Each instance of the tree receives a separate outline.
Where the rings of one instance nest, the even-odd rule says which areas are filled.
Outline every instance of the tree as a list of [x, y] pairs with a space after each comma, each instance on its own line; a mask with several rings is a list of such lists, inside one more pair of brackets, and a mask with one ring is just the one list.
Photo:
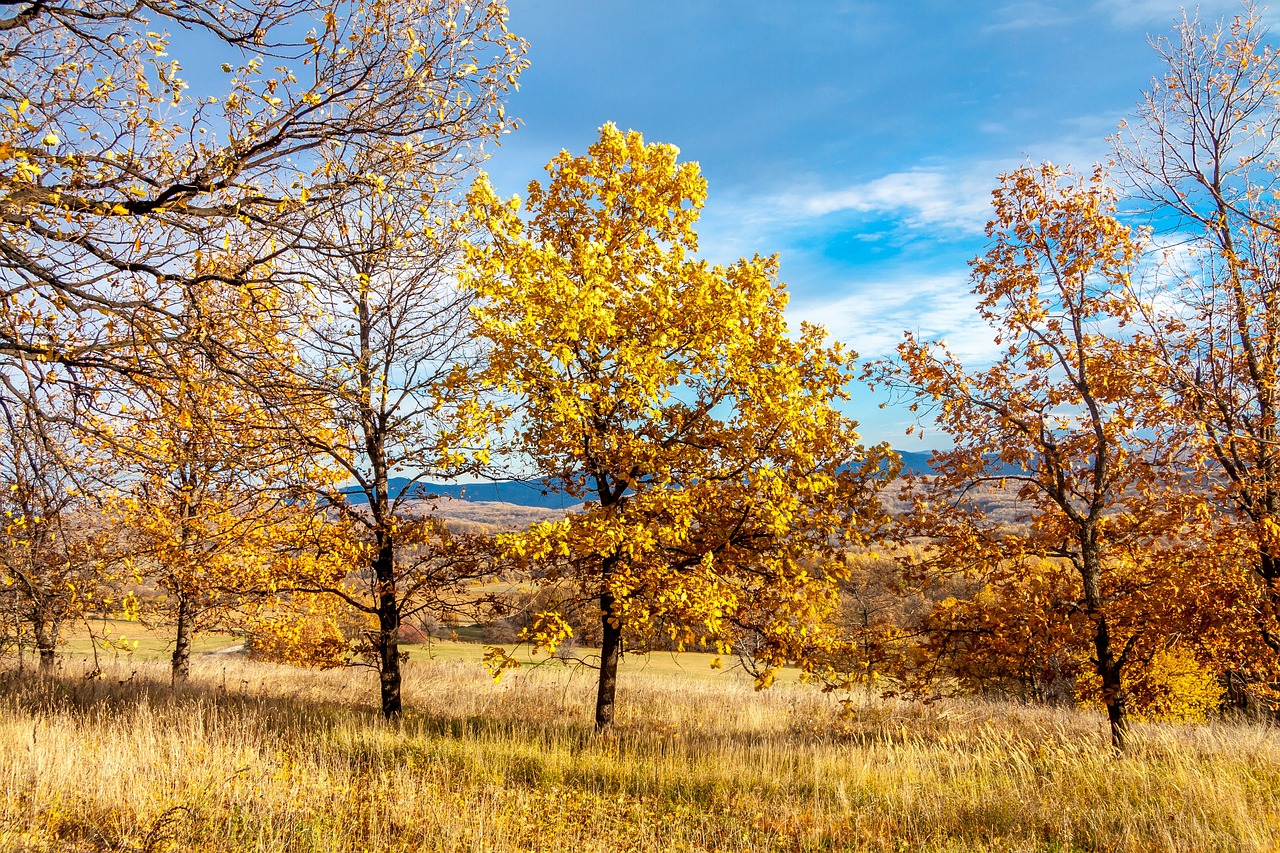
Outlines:
[[[1276, 200], [1280, 105], [1275, 89], [1280, 78], [1280, 56], [1264, 43], [1266, 32], [1252, 5], [1225, 26], [1209, 27], [1185, 18], [1172, 39], [1155, 44], [1166, 68], [1116, 140], [1117, 161], [1133, 195], [1149, 210], [1154, 226], [1182, 249], [1167, 256], [1164, 278], [1145, 308], [1166, 385], [1161, 416], [1170, 426], [1167, 463], [1201, 472], [1197, 489], [1209, 501], [1198, 522], [1198, 538], [1223, 571], [1235, 570], [1253, 578], [1255, 648], [1235, 659], [1235, 668], [1257, 682], [1274, 678], [1280, 658], [1280, 354], [1280, 270], [1275, 263], [1280, 242], [1280, 207]], [[1232, 608], [1229, 599], [1216, 605], [1225, 612]]]
[[[227, 626], [230, 614], [290, 586], [293, 564], [286, 554], [295, 531], [307, 532], [316, 507], [310, 489], [334, 482], [333, 473], [291, 445], [291, 437], [245, 386], [250, 383], [269, 384], [280, 379], [297, 356], [287, 344], [274, 292], [235, 288], [214, 280], [189, 291], [178, 329], [152, 344], [145, 356], [165, 370], [135, 376], [128, 398], [107, 417], [83, 422], [83, 428], [111, 453], [112, 470], [106, 486], [116, 490], [109, 515], [129, 536], [134, 573], [154, 580], [165, 596], [150, 603], [171, 621], [175, 629], [172, 674], [174, 684], [188, 680], [191, 642], [199, 631]], [[212, 362], [200, 341], [211, 339], [237, 354], [238, 374], [234, 379]]]
[[[0, 510], [5, 528], [0, 539], [0, 572], [8, 614], [13, 616], [15, 638], [20, 650], [28, 626], [39, 658], [40, 673], [51, 674], [62, 629], [85, 616], [90, 609], [108, 606], [119, 598], [112, 538], [98, 520], [95, 506], [78, 486], [72, 470], [92, 465], [92, 459], [72, 435], [45, 422], [22, 401], [0, 394]], [[24, 377], [34, 385], [43, 378], [29, 372]]]
[[[379, 0], [333, 4], [299, 0], [204, 4], [187, 1], [81, 5], [35, 1], [10, 5], [16, 13], [0, 22], [6, 43], [0, 63], [0, 247], [0, 354], [53, 359], [67, 365], [131, 373], [155, 367], [132, 360], [132, 341], [163, 334], [164, 316], [182, 309], [184, 286], [216, 279], [242, 284], [305, 236], [307, 207], [357, 186], [383, 186], [387, 175], [413, 161], [442, 174], [465, 167], [477, 156], [476, 147], [510, 128], [500, 101], [524, 65], [523, 42], [505, 30], [506, 6], [495, 0]], [[182, 45], [197, 44], [193, 65], [222, 61], [225, 82], [193, 90], [166, 28], [186, 30]], [[242, 267], [193, 271], [188, 258], [233, 247], [245, 248]], [[212, 68], [198, 68], [194, 80], [217, 80]]]
[[[695, 226], [706, 188], [695, 163], [677, 163], [677, 150], [607, 124], [584, 157], [563, 152], [548, 165], [548, 184], [530, 183], [524, 218], [517, 199], [501, 200], [482, 177], [470, 191], [470, 215], [488, 239], [473, 248], [464, 281], [478, 293], [479, 334], [492, 350], [480, 378], [489, 388], [516, 401], [515, 445], [547, 483], [589, 503], [579, 513], [505, 539], [506, 553], [540, 567], [546, 582], [566, 581], [598, 604], [602, 633], [595, 724], [602, 731], [614, 722], [618, 661], [625, 649], [644, 650], [659, 632], [679, 646], [709, 645], [725, 653], [745, 631], [758, 634], [762, 686], [771, 681], [773, 668], [802, 649], [838, 594], [820, 559], [842, 544], [861, 542], [880, 515], [874, 495], [888, 473], [887, 448], [864, 449], [836, 404], [844, 398], [851, 356], [808, 323], [792, 338], [783, 319], [787, 291], [777, 280], [777, 259], [757, 257], [718, 267], [696, 259]], [[551, 651], [569, 632], [559, 613], [545, 613], [530, 633], [536, 645]]]
[[[336, 467], [353, 484], [343, 489], [328, 486], [312, 492], [337, 517], [333, 530], [348, 538], [349, 571], [335, 577], [309, 579], [304, 589], [335, 594], [377, 619], [378, 628], [369, 645], [380, 672], [382, 712], [390, 719], [402, 713], [399, 632], [405, 618], [438, 605], [472, 579], [491, 572], [483, 537], [455, 535], [425, 515], [423, 479], [455, 477], [484, 463], [491, 420], [471, 387], [454, 378], [478, 357], [472, 339], [471, 295], [459, 289], [452, 277], [462, 235], [455, 227], [438, 176], [404, 173], [388, 181], [385, 191], [354, 191], [317, 207], [298, 285], [285, 291], [295, 330], [292, 342], [299, 357], [283, 378], [260, 390], [298, 447]], [[407, 475], [407, 482], [394, 492], [390, 481], [395, 474]], [[355, 589], [342, 581], [349, 572], [363, 581]]]
[[[900, 361], [876, 364], [867, 375], [935, 408], [937, 426], [953, 440], [956, 449], [935, 455], [933, 478], [916, 481], [912, 531], [935, 538], [934, 559], [957, 569], [973, 567], [983, 571], [997, 592], [1048, 557], [1067, 562], [1079, 577], [1079, 600], [1061, 603], [1081, 614], [1116, 749], [1124, 747], [1127, 723], [1125, 672], [1139, 650], [1143, 620], [1135, 614], [1144, 580], [1120, 569], [1121, 557], [1143, 556], [1144, 537], [1154, 538], [1151, 508], [1163, 500], [1150, 497], [1158, 487], [1145, 458], [1141, 430], [1144, 366], [1152, 361], [1140, 338], [1123, 338], [1115, 333], [1134, 318], [1128, 280], [1140, 253], [1140, 241], [1114, 218], [1114, 198], [1100, 170], [1084, 181], [1047, 164], [1005, 175], [993, 196], [994, 215], [987, 228], [990, 248], [972, 267], [980, 315], [993, 329], [1002, 356], [985, 370], [967, 370], [940, 345], [924, 343], [909, 334], [898, 349]], [[988, 521], [972, 494], [976, 485], [1013, 484], [1029, 515], [1029, 528], [1022, 534]]]

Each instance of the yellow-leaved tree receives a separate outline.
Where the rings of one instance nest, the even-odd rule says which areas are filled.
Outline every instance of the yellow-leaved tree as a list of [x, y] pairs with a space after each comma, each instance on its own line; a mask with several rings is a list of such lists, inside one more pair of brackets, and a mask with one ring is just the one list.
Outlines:
[[[618, 661], [624, 649], [643, 650], [659, 637], [669, 643], [712, 647], [724, 654], [749, 633], [762, 687], [770, 683], [775, 667], [809, 649], [838, 594], [824, 555], [870, 536], [882, 518], [876, 495], [894, 466], [887, 448], [863, 449], [852, 421], [837, 410], [850, 377], [851, 354], [809, 323], [792, 334], [782, 315], [788, 298], [774, 258], [752, 257], [722, 267], [697, 259], [695, 225], [707, 190], [696, 164], [677, 162], [677, 149], [607, 125], [584, 157], [562, 152], [548, 165], [548, 183], [530, 183], [524, 215], [518, 200], [500, 200], [483, 177], [471, 188], [470, 215], [487, 239], [472, 249], [464, 281], [478, 293], [479, 335], [492, 347], [481, 381], [515, 403], [514, 443], [549, 484], [587, 502], [579, 513], [503, 539], [506, 554], [538, 566], [545, 581], [571, 584], [583, 598], [598, 599], [602, 633], [595, 724], [600, 730], [614, 722]], [[548, 652], [567, 637], [567, 624], [557, 613], [543, 613], [528, 636]], [[512, 662], [501, 649], [493, 651], [495, 665]]]
[[[51, 674], [63, 631], [93, 610], [103, 610], [120, 603], [114, 532], [101, 523], [99, 507], [77, 480], [96, 464], [94, 456], [63, 424], [48, 417], [62, 414], [68, 408], [65, 395], [36, 386], [47, 383], [46, 366], [25, 364], [7, 377], [10, 383], [26, 385], [28, 394], [16, 398], [0, 392], [0, 547], [0, 601], [6, 623], [7, 645], [16, 643], [21, 667], [23, 647], [32, 644], [38, 653], [40, 673]], [[45, 402], [46, 412], [34, 412], [27, 400], [37, 396]]]
[[300, 239], [309, 205], [360, 186], [381, 186], [388, 164], [408, 156], [430, 159], [441, 173], [471, 161], [454, 157], [509, 129], [500, 99], [524, 66], [522, 41], [506, 31], [506, 4], [457, 0], [372, 0], [366, 2], [286, 0], [60, 3], [37, 1], [6, 6], [0, 62], [0, 270], [8, 298], [0, 304], [0, 356], [39, 355], [73, 366], [131, 368], [133, 338], [161, 335], [166, 314], [181, 311], [183, 284], [193, 281], [190, 255], [220, 251], [249, 229], [273, 233], [239, 269], [221, 269], [220, 274], [241, 282]]
[[[81, 418], [83, 430], [112, 455], [108, 517], [126, 533], [130, 546], [129, 562], [138, 581], [156, 586], [158, 595], [146, 598], [143, 615], [157, 614], [174, 626], [173, 683], [188, 679], [191, 642], [200, 630], [241, 627], [245, 615], [269, 602], [277, 610], [297, 579], [314, 575], [315, 561], [305, 561], [305, 574], [292, 553], [308, 544], [317, 515], [312, 491], [335, 482], [336, 472], [308, 454], [299, 452], [294, 439], [248, 384], [277, 384], [297, 358], [286, 335], [275, 289], [236, 287], [220, 282], [214, 270], [229, 259], [204, 261], [205, 283], [188, 289], [185, 307], [165, 335], [148, 346], [139, 359], [164, 368], [135, 375], [126, 396], [102, 394], [103, 403], [114, 401], [109, 414]], [[216, 360], [223, 353], [234, 353], [234, 375]], [[313, 418], [327, 413], [311, 408]]]

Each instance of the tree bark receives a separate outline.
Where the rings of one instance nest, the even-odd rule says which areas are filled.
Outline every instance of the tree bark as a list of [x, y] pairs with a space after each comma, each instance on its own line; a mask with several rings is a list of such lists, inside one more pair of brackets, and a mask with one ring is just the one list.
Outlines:
[[1112, 745], [1117, 752], [1123, 752], [1127, 746], [1128, 721], [1121, 679], [1121, 665], [1116, 659], [1109, 634], [1107, 623], [1104, 617], [1099, 616], [1096, 623], [1095, 648], [1097, 659], [1097, 668], [1102, 684], [1102, 698], [1107, 711]]
[[377, 582], [377, 613], [379, 621], [378, 652], [382, 713], [387, 720], [398, 719], [402, 713], [401, 683], [402, 679], [398, 640], [400, 621], [399, 603], [397, 599], [394, 569], [394, 541], [386, 531], [378, 533], [379, 547], [373, 566]]
[[189, 597], [182, 590], [176, 593], [178, 600], [175, 644], [171, 664], [171, 685], [175, 686], [188, 681], [190, 670], [190, 652], [193, 633], [193, 622]]
[[1100, 583], [1102, 568], [1102, 555], [1096, 540], [1096, 528], [1084, 531], [1079, 568], [1083, 584], [1084, 598], [1088, 613], [1094, 621], [1095, 629], [1094, 637], [1096, 670], [1102, 683], [1102, 701], [1106, 707], [1112, 744], [1117, 752], [1122, 752], [1126, 747], [1128, 723], [1122, 679], [1123, 661], [1116, 655], [1103, 607]]
[[614, 596], [606, 591], [600, 597], [602, 628], [602, 640], [598, 689], [595, 716], [595, 728], [598, 734], [612, 727], [614, 721], [618, 663], [620, 658], [622, 629], [620, 618], [613, 612], [616, 604]]
[[34, 635], [39, 658], [39, 666], [38, 671], [41, 676], [51, 676], [54, 669], [58, 630], [57, 626], [48, 620], [37, 619], [34, 624]]

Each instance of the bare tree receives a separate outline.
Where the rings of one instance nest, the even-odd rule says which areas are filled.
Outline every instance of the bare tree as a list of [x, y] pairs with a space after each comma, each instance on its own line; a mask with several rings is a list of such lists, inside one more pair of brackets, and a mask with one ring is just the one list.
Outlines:
[[[293, 429], [300, 445], [342, 470], [354, 484], [345, 490], [325, 489], [319, 494], [363, 548], [351, 569], [366, 581], [365, 596], [346, 593], [332, 582], [318, 587], [345, 595], [352, 605], [376, 616], [379, 628], [371, 643], [380, 669], [382, 710], [390, 718], [401, 713], [399, 631], [402, 621], [461, 582], [488, 571], [481, 538], [451, 535], [443, 526], [421, 518], [422, 479], [454, 477], [483, 463], [491, 420], [462, 376], [478, 357], [472, 337], [471, 295], [457, 287], [452, 275], [462, 236], [454, 227], [438, 181], [422, 185], [392, 184], [385, 192], [343, 196], [318, 209], [296, 287], [287, 296], [295, 315], [298, 359], [287, 381], [264, 391]], [[297, 415], [323, 405], [332, 415], [327, 422]], [[397, 474], [404, 478], [395, 488], [391, 480]]]

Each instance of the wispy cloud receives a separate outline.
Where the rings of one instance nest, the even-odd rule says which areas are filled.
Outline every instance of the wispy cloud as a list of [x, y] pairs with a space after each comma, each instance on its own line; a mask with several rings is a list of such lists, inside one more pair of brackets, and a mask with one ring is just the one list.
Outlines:
[[793, 201], [794, 206], [809, 216], [821, 216], [844, 211], [902, 216], [905, 224], [912, 227], [939, 226], [966, 232], [981, 232], [989, 205], [989, 192], [994, 180], [989, 176], [949, 174], [942, 170], [913, 169], [909, 171], [892, 173], [871, 181], [825, 192], [814, 193]]
[[981, 233], [989, 210], [990, 191], [995, 183], [994, 172], [986, 169], [966, 169], [962, 172], [923, 167], [889, 174], [868, 181], [827, 189], [800, 185], [754, 206], [775, 221], [807, 221], [843, 213], [852, 213], [897, 219], [901, 225], [910, 228], [944, 228], [967, 234]]
[[843, 295], [833, 299], [815, 299], [794, 303], [787, 311], [790, 322], [807, 321], [825, 326], [834, 338], [847, 342], [864, 358], [878, 358], [892, 355], [908, 330], [925, 340], [944, 340], [951, 351], [967, 363], [988, 363], [997, 352], [992, 332], [980, 319], [967, 275], [959, 273], [949, 275], [918, 276], [850, 282], [838, 291]]
[[1020, 30], [1062, 26], [1071, 22], [1075, 17], [1059, 4], [1028, 1], [1008, 3], [996, 10], [994, 17], [996, 21], [983, 29], [988, 32], [994, 32], [1008, 30]]
[[1071, 26], [1082, 22], [1104, 20], [1118, 27], [1152, 26], [1157, 34], [1170, 29], [1181, 20], [1181, 9], [1185, 9], [1188, 18], [1199, 17], [1201, 21], [1209, 22], [1237, 14], [1243, 9], [1241, 0], [1204, 0], [1198, 3], [1179, 4], [1166, 0], [1097, 0], [1088, 6], [1041, 0], [1020, 0], [999, 6], [993, 14], [993, 22], [984, 27], [985, 32], [1040, 29]]
[[862, 181], [842, 184], [828, 176], [796, 177], [787, 189], [734, 202], [721, 200], [713, 217], [716, 225], [736, 234], [777, 233], [792, 226], [812, 230], [824, 219], [832, 220], [825, 226], [846, 234], [857, 225], [849, 222], [849, 215], [892, 221], [894, 228], [938, 234], [949, 239], [980, 236], [991, 213], [991, 192], [998, 184], [999, 176], [1026, 164], [1046, 161], [1073, 166], [1076, 172], [1086, 173], [1093, 163], [1109, 155], [1105, 135], [1120, 121], [1114, 114], [1075, 117], [1057, 138], [1025, 146], [1019, 154], [999, 159], [983, 159], [942, 164], [922, 164]]

